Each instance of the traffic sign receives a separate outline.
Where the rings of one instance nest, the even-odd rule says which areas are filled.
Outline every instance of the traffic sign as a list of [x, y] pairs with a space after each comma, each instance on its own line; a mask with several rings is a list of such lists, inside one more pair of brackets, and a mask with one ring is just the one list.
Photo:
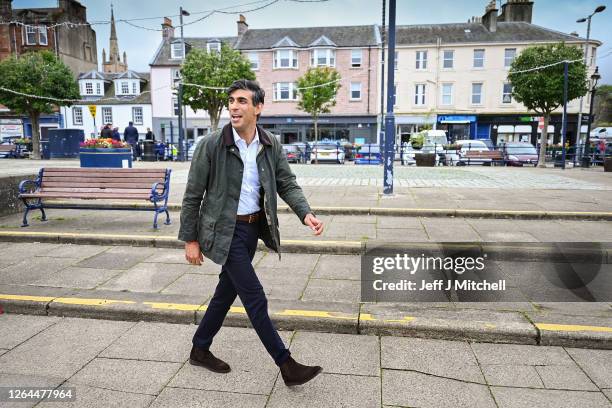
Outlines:
[[95, 119], [97, 108], [97, 106], [95, 105], [88, 105], [88, 108], [93, 118], [94, 117]]

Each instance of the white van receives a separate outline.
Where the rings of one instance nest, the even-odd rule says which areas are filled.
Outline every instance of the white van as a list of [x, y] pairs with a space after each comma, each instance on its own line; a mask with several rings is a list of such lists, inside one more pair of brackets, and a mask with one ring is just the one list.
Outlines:
[[612, 127], [598, 127], [596, 128], [591, 130], [590, 135], [590, 141], [595, 140], [608, 139], [608, 140], [612, 139]]

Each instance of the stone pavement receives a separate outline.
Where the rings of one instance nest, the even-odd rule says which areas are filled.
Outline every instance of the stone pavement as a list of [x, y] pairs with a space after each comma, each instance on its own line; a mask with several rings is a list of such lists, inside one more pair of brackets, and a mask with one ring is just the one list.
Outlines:
[[[212, 345], [212, 351], [231, 365], [232, 371], [227, 374], [215, 374], [187, 362], [195, 326], [159, 323], [112, 321], [0, 314], [0, 387], [75, 388], [76, 401], [69, 403], [39, 402], [37, 407], [73, 406], [78, 407], [290, 407], [451, 407], [456, 408], [491, 407], [507, 408], [522, 407], [610, 408], [612, 399], [612, 350], [596, 350], [573, 348], [499, 344], [294, 331], [281, 331], [281, 337], [297, 360], [306, 364], [320, 364], [325, 371], [308, 384], [291, 388], [285, 387], [279, 372], [252, 329], [223, 327]], [[21, 402], [1, 406], [29, 407], [37, 404]]]

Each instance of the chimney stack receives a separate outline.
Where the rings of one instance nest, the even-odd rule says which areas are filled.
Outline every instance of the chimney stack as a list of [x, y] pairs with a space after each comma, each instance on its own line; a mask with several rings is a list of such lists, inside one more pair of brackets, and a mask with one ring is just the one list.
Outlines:
[[237, 33], [239, 37], [243, 35], [248, 29], [248, 24], [246, 23], [246, 19], [244, 15], [240, 14], [239, 19], [237, 22]]
[[169, 17], [164, 17], [164, 21], [162, 24], [162, 38], [165, 40], [173, 38], [175, 35], [174, 28], [172, 25], [172, 21]]
[[532, 23], [532, 16], [533, 6], [534, 2], [529, 0], [508, 0], [502, 7], [502, 11], [497, 21], [512, 22], [521, 22]]
[[482, 22], [489, 32], [495, 32], [497, 28], [497, 13], [498, 11], [496, 7], [496, 0], [491, 0], [485, 9], [485, 13], [482, 17]]

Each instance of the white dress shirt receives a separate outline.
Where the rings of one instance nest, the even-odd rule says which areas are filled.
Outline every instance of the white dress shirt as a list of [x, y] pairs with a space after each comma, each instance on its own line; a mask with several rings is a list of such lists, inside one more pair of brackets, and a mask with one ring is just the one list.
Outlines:
[[259, 146], [260, 145], [258, 132], [256, 128], [254, 140], [247, 146], [246, 141], [240, 137], [236, 130], [232, 127], [234, 141], [239, 150], [242, 161], [244, 165], [244, 172], [243, 174], [237, 215], [245, 215], [254, 213], [260, 210], [259, 204], [261, 183], [260, 183], [256, 160]]

